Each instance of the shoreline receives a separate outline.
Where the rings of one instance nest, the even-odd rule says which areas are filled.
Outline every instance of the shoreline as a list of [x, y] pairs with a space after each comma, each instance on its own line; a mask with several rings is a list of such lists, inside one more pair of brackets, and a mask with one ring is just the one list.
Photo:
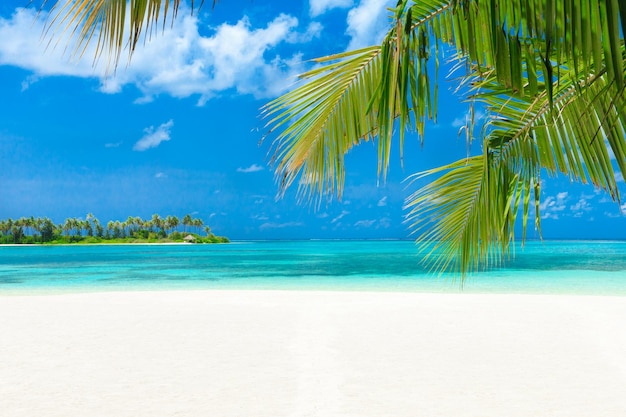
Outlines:
[[626, 306], [623, 297], [560, 295], [490, 294], [462, 294], [249, 290], [200, 290], [81, 293], [0, 297], [0, 315], [11, 319], [0, 321], [0, 356], [12, 360], [0, 362], [0, 407], [7, 416], [101, 416], [138, 417], [159, 415], [280, 416], [455, 416], [625, 416], [626, 402], [621, 389], [626, 385], [626, 335], [623, 330]]

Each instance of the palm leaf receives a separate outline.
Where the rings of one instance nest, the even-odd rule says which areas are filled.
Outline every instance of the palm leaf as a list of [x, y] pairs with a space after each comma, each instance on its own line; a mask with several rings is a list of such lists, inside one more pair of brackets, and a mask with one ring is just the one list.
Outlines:
[[[506, 89], [499, 84], [495, 74], [481, 83], [474, 99], [483, 103], [491, 116], [484, 141], [483, 154], [416, 175], [415, 180], [435, 175], [440, 176], [411, 195], [406, 204], [410, 226], [419, 235], [418, 244], [430, 253], [426, 260], [434, 270], [465, 273], [499, 264], [510, 251], [518, 210], [522, 213], [523, 241], [533, 205], [535, 226], [540, 233], [539, 187], [541, 171], [547, 171], [551, 176], [560, 171], [576, 181], [590, 182], [610, 193], [619, 202], [619, 192], [615, 178], [615, 167], [626, 173], [626, 101], [624, 90], [609, 81], [608, 72], [592, 77], [582, 87], [576, 76], [577, 72], [572, 70], [567, 74], [563, 74], [552, 101], [545, 92], [533, 100], [507, 97]], [[611, 161], [609, 150], [614, 154], [616, 167]]]
[[431, 41], [430, 30], [435, 31], [447, 39], [451, 36], [448, 22], [451, 10], [449, 1], [428, 0], [407, 8], [408, 1], [404, 0], [392, 11], [394, 24], [381, 45], [318, 59], [314, 61], [324, 65], [300, 76], [308, 82], [267, 104], [263, 109], [271, 133], [278, 132], [273, 144], [272, 158], [281, 192], [297, 181], [302, 196], [332, 197], [335, 193], [341, 198], [344, 179], [344, 156], [354, 145], [377, 138], [379, 174], [384, 178], [387, 171], [395, 121], [399, 119], [399, 137], [402, 145], [406, 128], [413, 130], [422, 138], [426, 121], [436, 118], [436, 78], [429, 75]]
[[[59, 38], [66, 34], [75, 39], [75, 46], [74, 53], [81, 58], [91, 41], [96, 43], [94, 62], [103, 55], [107, 55], [108, 68], [113, 68], [117, 66], [123, 49], [127, 46], [129, 61], [143, 35], [153, 33], [157, 24], [161, 23], [164, 27], [170, 15], [173, 22], [177, 14], [182, 0], [77, 0], [73, 1], [57, 0], [44, 0], [42, 8], [48, 3], [52, 3], [51, 13], [45, 32]], [[190, 0], [191, 11], [196, 9], [194, 0]], [[201, 0], [199, 8], [205, 0]]]

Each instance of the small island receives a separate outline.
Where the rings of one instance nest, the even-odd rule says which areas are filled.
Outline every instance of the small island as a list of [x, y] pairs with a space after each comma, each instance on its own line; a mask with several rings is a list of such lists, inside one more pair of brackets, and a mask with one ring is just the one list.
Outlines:
[[76, 218], [67, 218], [64, 222], [57, 224], [47, 217], [22, 217], [18, 219], [0, 219], [0, 244], [106, 244], [149, 243], [229, 243], [229, 238], [214, 235], [209, 227], [202, 219], [193, 218], [188, 213], [181, 220], [176, 216], [169, 215], [165, 217], [155, 214], [148, 220], [130, 216], [125, 221], [115, 220], [108, 221], [105, 226], [91, 212], [84, 219]]

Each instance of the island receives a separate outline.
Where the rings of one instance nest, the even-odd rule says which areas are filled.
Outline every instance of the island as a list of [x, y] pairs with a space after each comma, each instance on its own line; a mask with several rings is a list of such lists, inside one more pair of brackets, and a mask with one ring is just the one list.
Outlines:
[[216, 236], [201, 218], [192, 218], [190, 214], [185, 215], [182, 220], [176, 216], [168, 215], [163, 217], [156, 213], [149, 219], [143, 219], [138, 216], [129, 216], [125, 221], [111, 220], [105, 224], [99, 221], [91, 212], [84, 219], [78, 218], [67, 218], [64, 222], [57, 224], [47, 217], [22, 217], [18, 219], [0, 219], [0, 244], [102, 244], [109, 243], [113, 244], [130, 243], [229, 243], [229, 238], [222, 236]]

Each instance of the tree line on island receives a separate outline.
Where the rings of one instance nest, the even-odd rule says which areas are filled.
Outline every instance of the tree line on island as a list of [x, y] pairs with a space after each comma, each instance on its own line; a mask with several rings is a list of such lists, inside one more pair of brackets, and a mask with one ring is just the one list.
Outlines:
[[114, 220], [109, 221], [105, 224], [101, 223], [93, 214], [89, 213], [84, 219], [78, 218], [67, 218], [64, 222], [57, 224], [47, 217], [22, 217], [18, 219], [0, 219], [0, 244], [39, 244], [100, 243], [158, 243], [179, 242], [202, 243], [229, 243], [229, 238], [214, 235], [208, 225], [201, 219], [192, 217], [188, 214], [181, 219], [176, 216], [169, 215], [165, 217], [155, 214], [149, 219], [130, 216], [124, 221]]

